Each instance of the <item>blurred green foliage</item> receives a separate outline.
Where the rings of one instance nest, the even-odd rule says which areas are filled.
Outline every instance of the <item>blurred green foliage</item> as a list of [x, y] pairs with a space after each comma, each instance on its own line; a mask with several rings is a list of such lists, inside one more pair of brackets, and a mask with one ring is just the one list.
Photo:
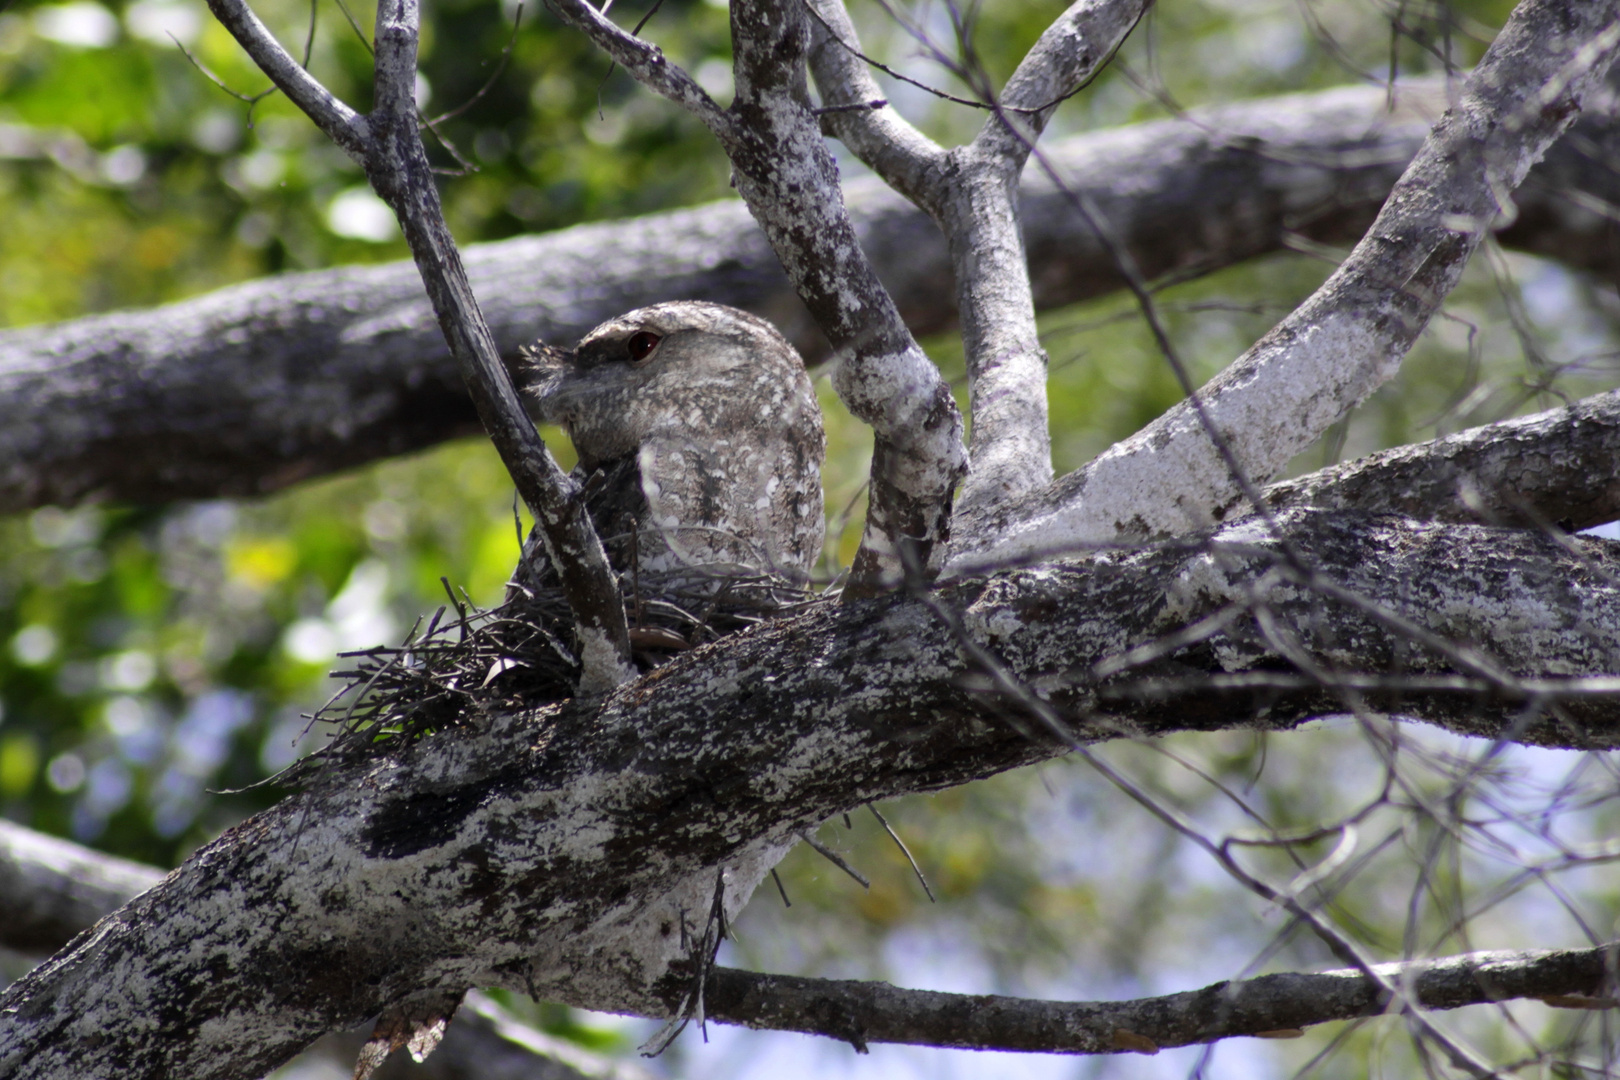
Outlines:
[[[320, 741], [303, 717], [323, 699], [336, 652], [393, 641], [445, 600], [444, 579], [484, 604], [495, 600], [518, 551], [511, 486], [488, 447], [475, 440], [308, 485], [265, 501], [52, 509], [0, 522], [0, 810], [9, 818], [164, 866], [277, 795], [273, 788], [243, 790]], [[243, 94], [266, 85], [198, 0], [76, 1], [0, 9], [0, 325], [13, 326], [165, 301], [277, 271], [404, 257], [404, 245], [353, 165], [277, 95], [250, 106], [212, 84], [201, 68]], [[802, 846], [780, 868], [791, 910], [765, 890], [739, 925], [743, 958], [770, 968], [871, 977], [955, 963], [1003, 988], [1101, 994], [1173, 989], [1230, 975], [1255, 959], [1278, 929], [1174, 835], [1071, 765], [1057, 765], [883, 807], [928, 876], [935, 905], [870, 814], [822, 831], [874, 880], [864, 891]], [[422, 57], [424, 113], [467, 107], [437, 128], [454, 152], [430, 141], [451, 226], [464, 244], [728, 196], [726, 161], [695, 121], [645, 92], [542, 9], [489, 0], [439, 0], [426, 6]], [[1193, 0], [1157, 6], [1113, 66], [1059, 113], [1054, 134], [1159, 116], [1184, 106], [1443, 69], [1443, 48], [1466, 67], [1512, 6], [1504, 1], [1399, 7], [1403, 33], [1391, 35], [1390, 12], [1341, 0]], [[1398, 379], [1296, 465], [1298, 469], [1553, 403], [1615, 383], [1614, 292], [1547, 263], [1492, 251], [1477, 263]], [[1169, 743], [1196, 771], [1149, 748], [1111, 749], [1153, 788], [1214, 827], [1232, 824], [1231, 802], [1212, 781], [1248, 793], [1277, 827], [1302, 828], [1346, 810], [1376, 779], [1360, 730], [1344, 723], [1302, 741], [1230, 735]], [[1057, 467], [1074, 468], [1182, 397], [1178, 382], [1126, 296], [1045, 315]], [[1320, 283], [1331, 264], [1313, 255], [1273, 256], [1155, 294], [1181, 359], [1197, 382], [1221, 368]], [[968, 90], [931, 55], [980, 62], [998, 83], [1063, 4], [1000, 2], [959, 10], [930, 1], [897, 12], [855, 4], [867, 51], [954, 94]], [[1333, 911], [1363, 941], [1389, 954], [1415, 925], [1423, 948], [1464, 947], [1436, 905], [1411, 922], [1403, 899], [1415, 887], [1391, 851], [1427, 850], [1422, 815], [1380, 824], [1390, 862], [1348, 886]], [[269, 0], [255, 7], [293, 49], [311, 38], [311, 69], [351, 105], [367, 107], [370, 57], [338, 4]], [[613, 11], [628, 26], [650, 13], [646, 33], [724, 102], [730, 83], [724, 0], [632, 1]], [[869, 437], [818, 380], [829, 428], [827, 576], [848, 563], [858, 540]], [[883, 77], [895, 107], [941, 139], [968, 138], [984, 116]], [[1332, 962], [1314, 942], [1286, 931], [1288, 964]], [[960, 341], [943, 337], [926, 347], [960, 383]], [[540, 1019], [585, 1041], [598, 1037], [564, 1011]], [[1612, 924], [1616, 889], [1604, 883], [1590, 900]], [[1368, 1034], [1352, 1072], [1382, 1051]], [[348, 9], [363, 30], [373, 15], [363, 0]], [[1535, 946], [1556, 934], [1508, 932]], [[1414, 791], [1440, 782], [1416, 767]], [[1326, 858], [1332, 837], [1306, 851]]]

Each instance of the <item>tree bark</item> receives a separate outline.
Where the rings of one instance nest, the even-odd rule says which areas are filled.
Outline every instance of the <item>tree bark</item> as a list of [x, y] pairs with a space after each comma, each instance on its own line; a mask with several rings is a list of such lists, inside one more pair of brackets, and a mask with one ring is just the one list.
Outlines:
[[[884, 983], [794, 978], [731, 970], [718, 971], [705, 1000], [713, 1020], [775, 1030], [794, 1030], [841, 1039], [864, 1051], [868, 1043], [906, 1043], [966, 1049], [1088, 1054], [1145, 1053], [1237, 1036], [1293, 1038], [1305, 1027], [1329, 1021], [1376, 1016], [1388, 1010], [1390, 997], [1361, 971], [1351, 969], [1314, 973], [1286, 973], [1222, 982], [1193, 991], [1122, 1002], [1063, 1002], [899, 989]], [[1615, 960], [1613, 945], [1581, 950], [1467, 954], [1442, 960], [1375, 965], [1378, 978], [1407, 988], [1416, 1005], [1428, 1009], [1444, 1009], [1530, 997], [1561, 999], [1568, 1007], [1608, 1007]]]
[[[286, 275], [233, 287], [177, 304], [0, 333], [0, 513], [98, 499], [144, 502], [257, 494], [478, 431], [477, 420], [410, 262]], [[1400, 89], [1391, 115], [1381, 88], [1349, 88], [1212, 109], [1061, 141], [1043, 151], [1070, 183], [1100, 208], [1145, 276], [1189, 277], [1280, 249], [1297, 237], [1333, 244], [1359, 238], [1445, 103], [1444, 89], [1430, 82]], [[679, 296], [733, 303], [773, 318], [813, 358], [826, 349], [740, 201], [731, 200], [702, 207], [468, 248], [467, 268], [504, 359], [516, 366], [519, 346], [537, 337], [567, 344], [603, 319], [640, 305]], [[1602, 275], [1620, 271], [1620, 234], [1605, 206], [1620, 205], [1620, 183], [1609, 164], [1620, 152], [1613, 100], [1604, 98], [1558, 143], [1517, 193], [1518, 216], [1499, 236], [1505, 242]], [[909, 325], [921, 334], [952, 325], [954, 288], [945, 242], [923, 213], [874, 180], [846, 184], [847, 201], [860, 238]], [[1122, 285], [1112, 259], [1047, 178], [1025, 176], [1021, 207], [1037, 308], [1046, 309], [1109, 292]]]
[[[1112, 1002], [1064, 1002], [901, 989], [882, 982], [817, 979], [717, 968], [705, 988], [705, 1010], [708, 1020], [766, 1030], [797, 1031], [843, 1039], [863, 1051], [874, 1041], [981, 1049], [1084, 1053], [1144, 1052], [1242, 1035], [1288, 1037], [1304, 1027], [1329, 1021], [1378, 1015], [1391, 1007], [1390, 995], [1360, 970], [1274, 974], [1154, 998]], [[55, 949], [161, 879], [164, 873], [0, 821], [0, 932], [0, 943], [24, 950]], [[1437, 960], [1376, 965], [1375, 975], [1387, 985], [1404, 986], [1420, 1008], [1445, 1009], [1522, 997], [1553, 998], [1572, 1007], [1602, 1007], [1612, 978], [1613, 946], [1583, 950], [1476, 953]], [[511, 1020], [483, 995], [470, 994], [433, 1055], [407, 1074], [429, 1080], [469, 1075], [558, 1080], [613, 1073], [622, 1080], [649, 1074], [623, 1062], [611, 1063], [527, 1029], [514, 1032]], [[344, 1063], [354, 1060], [362, 1040], [353, 1034], [328, 1037], [315, 1046]], [[383, 1067], [379, 1080], [399, 1071]]]
[[[164, 878], [164, 870], [116, 857], [0, 820], [0, 945], [27, 955], [48, 955]], [[418, 1080], [459, 1080], [476, 1067], [481, 1080], [580, 1080], [612, 1074], [618, 1080], [647, 1080], [651, 1075], [631, 1064], [610, 1061], [518, 1025], [488, 998], [471, 994], [434, 1055], [407, 1075]], [[311, 1053], [325, 1053], [346, 1069], [352, 1065], [364, 1039], [358, 1034], [333, 1034], [313, 1047]], [[392, 1080], [401, 1070], [386, 1067], [377, 1074], [378, 1080]]]
[[[1620, 41], [1617, 4], [1571, 6], [1525, 0], [1513, 12], [1397, 184], [1365, 236], [1319, 289], [1202, 389], [1183, 382], [1188, 397], [1136, 433], [1043, 490], [997, 503], [967, 523], [967, 539], [952, 552], [956, 565], [991, 567], [1070, 545], [1178, 535], [1259, 508], [1257, 489], [1396, 372], [1413, 344], [1459, 280], [1470, 257], [1495, 221], [1511, 210], [1511, 194], [1581, 110], [1588, 93], [1600, 95]], [[1146, 312], [1163, 352], [1184, 381], [1187, 376], [1149, 308]], [[1109, 230], [1098, 214], [1085, 210], [1103, 235]], [[1139, 281], [1135, 287], [1144, 306], [1149, 300]]]
[[353, 112], [308, 75], [241, 0], [210, 0], [210, 9], [254, 61], [323, 132], [361, 164], [376, 193], [393, 209], [410, 248], [430, 305], [481, 424], [533, 516], [536, 533], [559, 576], [574, 622], [574, 644], [580, 664], [578, 692], [597, 695], [634, 677], [620, 588], [574, 483], [552, 457], [519, 399], [477, 302], [458, 249], [445, 222], [437, 189], [421, 140], [415, 96], [419, 10], [418, 0], [394, 0], [377, 11], [374, 57], [374, 108], [363, 117]]
[[1620, 391], [1610, 391], [1558, 409], [1471, 429], [1425, 443], [1395, 448], [1274, 485], [1266, 490], [1266, 503], [1273, 508], [1309, 506], [1401, 514], [1426, 521], [1487, 524], [1542, 529], [1554, 526], [1569, 533], [1620, 520]]
[[[1421, 526], [1392, 517], [1297, 511], [1282, 517], [1283, 536], [1244, 522], [1208, 538], [966, 581], [921, 598], [900, 595], [826, 607], [692, 651], [656, 673], [656, 695], [638, 683], [600, 701], [470, 718], [390, 758], [349, 766], [220, 837], [185, 866], [0, 997], [0, 1071], [45, 1076], [255, 1077], [326, 1031], [349, 1026], [418, 991], [495, 985], [586, 1007], [661, 1015], [694, 962], [680, 929], [697, 935], [718, 888], [732, 911], [797, 831], [867, 802], [960, 783], [1111, 737], [1239, 727], [1287, 730], [1315, 716], [1367, 707], [1416, 717], [1459, 732], [1547, 746], [1620, 747], [1620, 590], [1620, 544], [1471, 526]], [[1067, 725], [1054, 732], [994, 689], [1004, 676], [1032, 689]]]

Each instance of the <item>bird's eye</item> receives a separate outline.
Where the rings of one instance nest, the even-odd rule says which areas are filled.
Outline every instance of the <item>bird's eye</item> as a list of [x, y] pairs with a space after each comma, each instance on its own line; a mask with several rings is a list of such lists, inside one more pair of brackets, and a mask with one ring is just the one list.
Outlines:
[[629, 357], [632, 362], [639, 362], [647, 358], [660, 342], [661, 338], [657, 335], [646, 331], [635, 333], [628, 341], [627, 348]]

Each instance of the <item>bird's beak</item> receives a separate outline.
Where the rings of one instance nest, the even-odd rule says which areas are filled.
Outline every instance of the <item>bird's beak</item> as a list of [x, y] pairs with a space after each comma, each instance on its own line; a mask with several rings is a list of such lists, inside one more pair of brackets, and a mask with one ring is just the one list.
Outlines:
[[557, 405], [556, 394], [565, 375], [574, 368], [575, 360], [575, 351], [551, 346], [541, 342], [524, 350], [525, 358], [529, 360], [531, 380], [527, 389], [538, 399], [540, 419], [546, 422], [557, 422], [558, 418], [554, 414]]

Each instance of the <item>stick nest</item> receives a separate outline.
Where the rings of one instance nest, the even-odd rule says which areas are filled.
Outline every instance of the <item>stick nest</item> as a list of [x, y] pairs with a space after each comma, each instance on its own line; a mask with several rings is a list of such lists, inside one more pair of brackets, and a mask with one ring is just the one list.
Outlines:
[[[504, 603], [488, 610], [480, 608], [444, 581], [450, 604], [440, 607], [424, 627], [419, 619], [402, 644], [339, 654], [352, 665], [332, 673], [343, 685], [309, 720], [332, 727], [331, 742], [281, 775], [280, 782], [300, 781], [313, 770], [389, 756], [428, 735], [490, 713], [505, 712], [570, 698], [580, 672], [572, 617], [560, 587], [511, 585]], [[621, 576], [634, 661], [641, 671], [651, 670], [685, 651], [764, 620], [801, 610], [816, 599], [814, 593], [770, 575], [721, 576], [699, 569]]]

